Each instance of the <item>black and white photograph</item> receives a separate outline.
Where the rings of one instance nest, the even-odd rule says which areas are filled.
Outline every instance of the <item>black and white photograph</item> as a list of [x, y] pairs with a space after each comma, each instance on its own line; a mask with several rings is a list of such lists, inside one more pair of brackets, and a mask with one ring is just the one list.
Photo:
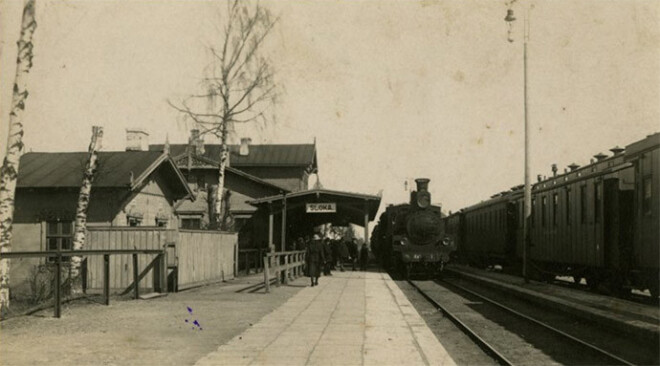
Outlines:
[[660, 1], [651, 0], [0, 0], [0, 365], [660, 365]]

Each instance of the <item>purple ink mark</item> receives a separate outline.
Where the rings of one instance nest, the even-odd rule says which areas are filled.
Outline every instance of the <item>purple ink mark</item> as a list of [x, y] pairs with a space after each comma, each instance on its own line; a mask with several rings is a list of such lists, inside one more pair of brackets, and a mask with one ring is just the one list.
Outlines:
[[[196, 326], [201, 332], [202, 328], [200, 324], [197, 320], [195, 320], [191, 323], [193, 324], [196, 325], [192, 327], [193, 330], [197, 328], [194, 327]], [[188, 307], [187, 308], [188, 312], [192, 315], [192, 308]], [[189, 320], [187, 319], [184, 320], [186, 321], [184, 322], [189, 323]]]

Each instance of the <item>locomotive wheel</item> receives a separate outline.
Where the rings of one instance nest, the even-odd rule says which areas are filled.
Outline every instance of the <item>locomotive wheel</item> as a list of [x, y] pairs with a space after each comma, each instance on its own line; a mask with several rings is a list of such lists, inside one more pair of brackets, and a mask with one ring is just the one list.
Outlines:
[[599, 278], [594, 276], [592, 277], [588, 277], [586, 278], [587, 286], [593, 291], [597, 291], [599, 287], [601, 282]]
[[657, 299], [659, 295], [659, 284], [657, 283], [652, 283], [651, 285], [650, 283], [649, 289], [652, 298]]
[[410, 278], [410, 276], [412, 265], [411, 263], [406, 263], [408, 264], [404, 264], [404, 270], [403, 274], [404, 280], [409, 280]]

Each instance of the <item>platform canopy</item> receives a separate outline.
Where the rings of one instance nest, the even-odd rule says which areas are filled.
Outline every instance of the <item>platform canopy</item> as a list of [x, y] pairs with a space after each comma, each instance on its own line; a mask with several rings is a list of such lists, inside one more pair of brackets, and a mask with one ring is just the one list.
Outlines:
[[[368, 222], [375, 219], [381, 200], [381, 196], [349, 192], [336, 191], [325, 189], [313, 189], [303, 191], [266, 197], [246, 202], [270, 213], [271, 218], [269, 222], [270, 232], [272, 232], [272, 215], [285, 213], [282, 226], [287, 228], [283, 233], [282, 243], [285, 242], [286, 231], [293, 231], [297, 233], [308, 232], [315, 226], [328, 223], [338, 226], [346, 226], [351, 223], [365, 227], [365, 239], [368, 243]], [[271, 235], [270, 243], [272, 243], [272, 235]]]

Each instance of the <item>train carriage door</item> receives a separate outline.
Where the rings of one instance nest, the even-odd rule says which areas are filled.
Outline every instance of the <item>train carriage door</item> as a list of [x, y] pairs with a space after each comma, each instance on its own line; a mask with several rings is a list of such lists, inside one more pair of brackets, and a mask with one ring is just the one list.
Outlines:
[[517, 229], [518, 225], [517, 214], [517, 205], [515, 201], [507, 202], [505, 214], [505, 221], [504, 225], [505, 229], [505, 240], [506, 246], [505, 251], [507, 254], [507, 258], [515, 258], [516, 252]]
[[620, 189], [619, 178], [610, 178], [603, 181], [603, 225], [604, 263], [605, 267], [617, 271], [623, 270], [627, 269], [630, 262], [630, 247], [632, 230], [633, 204], [633, 192]]

